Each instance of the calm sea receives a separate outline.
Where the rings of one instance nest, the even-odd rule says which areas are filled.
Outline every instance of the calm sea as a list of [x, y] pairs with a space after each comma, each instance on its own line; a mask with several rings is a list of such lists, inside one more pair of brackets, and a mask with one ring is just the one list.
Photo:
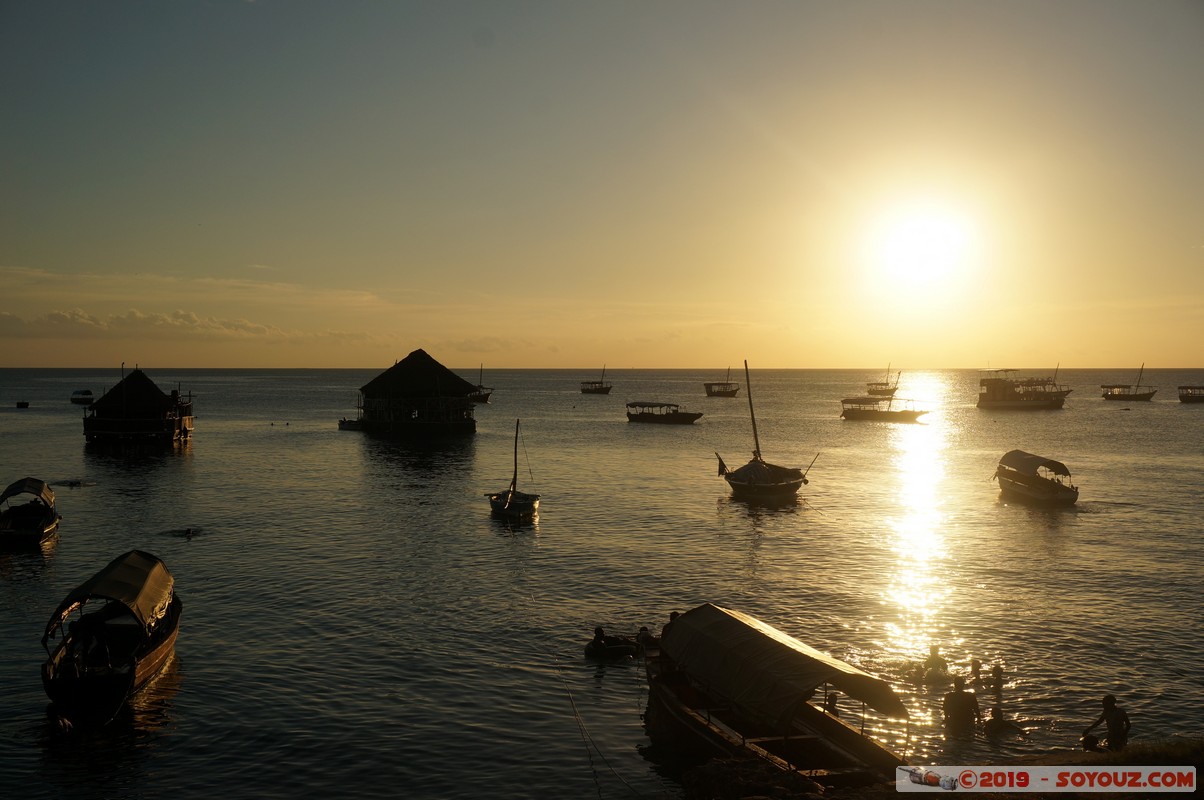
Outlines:
[[[932, 410], [921, 425], [842, 422], [839, 403], [881, 372], [753, 370], [753, 395], [763, 454], [774, 463], [811, 468], [801, 503], [777, 510], [734, 502], [716, 471], [716, 451], [732, 468], [746, 462], [753, 445], [747, 398], [705, 398], [702, 385], [725, 371], [610, 370], [611, 396], [582, 396], [577, 385], [595, 371], [488, 371], [493, 401], [477, 408], [477, 435], [431, 448], [388, 442], [337, 429], [336, 419], [353, 414], [357, 390], [380, 370], [250, 371], [147, 369], [153, 381], [195, 395], [196, 438], [183, 452], [131, 460], [85, 452], [80, 409], [67, 401], [76, 388], [100, 393], [120, 380], [116, 370], [0, 370], [0, 482], [28, 476], [83, 485], [56, 488], [63, 521], [58, 544], [41, 555], [0, 555], [0, 786], [8, 797], [74, 797], [677, 797], [681, 789], [642, 729], [647, 687], [638, 665], [588, 663], [581, 652], [595, 625], [627, 634], [706, 601], [748, 612], [817, 647], [894, 681], [911, 713], [911, 727], [885, 722], [874, 731], [918, 763], [986, 763], [1014, 754], [1074, 748], [1105, 693], [1115, 693], [1133, 720], [1133, 740], [1199, 734], [1204, 725], [1204, 608], [1201, 516], [1204, 494], [1204, 407], [1177, 403], [1175, 386], [1204, 383], [1204, 371], [1148, 371], [1143, 380], [1160, 388], [1153, 403], [1104, 403], [1097, 385], [1132, 380], [1131, 370], [1060, 372], [1074, 391], [1061, 412], [989, 413], [975, 408], [975, 371], [903, 372], [899, 393]], [[133, 547], [157, 553], [172, 570], [185, 606], [176, 658], [124, 717], [99, 734], [64, 739], [49, 735], [39, 674], [42, 629], [58, 600], [107, 561]], [[910, 685], [906, 675], [934, 642], [960, 672], [975, 658], [1005, 669], [1004, 711], [1033, 729], [1027, 742], [946, 744], [939, 728], [940, 691]], [[1075, 509], [1050, 512], [1002, 504], [991, 476], [999, 456], [1014, 447], [1063, 460], [1082, 493]], [[514, 529], [490, 518], [485, 494], [509, 483], [515, 419], [522, 418], [519, 488], [544, 495], [537, 523]], [[706, 415], [692, 427], [627, 424], [625, 401], [669, 401]]]

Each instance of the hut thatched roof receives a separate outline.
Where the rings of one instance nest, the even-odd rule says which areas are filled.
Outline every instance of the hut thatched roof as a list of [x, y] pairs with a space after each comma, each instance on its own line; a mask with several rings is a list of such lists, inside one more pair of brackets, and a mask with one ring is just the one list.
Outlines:
[[165, 393], [140, 369], [135, 369], [124, 377], [119, 383], [94, 402], [90, 407], [98, 416], [115, 417], [150, 417], [157, 416], [172, 408], [176, 402]]
[[376, 398], [399, 397], [464, 397], [475, 391], [476, 387], [441, 364], [423, 350], [419, 349], [412, 352], [406, 357], [362, 387], [360, 391], [367, 397]]

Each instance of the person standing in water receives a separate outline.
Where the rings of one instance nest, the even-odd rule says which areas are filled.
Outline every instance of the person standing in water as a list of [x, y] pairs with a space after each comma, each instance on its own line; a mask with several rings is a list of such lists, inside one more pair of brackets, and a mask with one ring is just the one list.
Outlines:
[[1126, 746], [1131, 724], [1130, 720], [1126, 712], [1117, 706], [1117, 701], [1114, 695], [1108, 694], [1102, 698], [1103, 711], [1094, 723], [1084, 730], [1083, 737], [1089, 736], [1090, 732], [1102, 723], [1106, 724], [1107, 735], [1106, 748], [1112, 751], [1122, 750]]
[[965, 681], [960, 675], [953, 679], [953, 690], [945, 695], [943, 705], [944, 719], [947, 735], [959, 737], [973, 733], [977, 724], [981, 723], [981, 711], [976, 697], [973, 692], [965, 690]]

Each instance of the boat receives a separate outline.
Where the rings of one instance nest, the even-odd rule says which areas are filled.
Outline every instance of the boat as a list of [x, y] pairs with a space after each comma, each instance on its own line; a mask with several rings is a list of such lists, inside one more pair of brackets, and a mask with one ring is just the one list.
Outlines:
[[480, 368], [478, 381], [473, 392], [468, 395], [469, 400], [477, 404], [488, 404], [493, 388], [484, 386], [483, 383], [483, 363]]
[[57, 715], [72, 722], [105, 723], [118, 713], [130, 698], [146, 685], [173, 655], [183, 604], [175, 590], [173, 577], [159, 557], [135, 549], [118, 557], [68, 594], [51, 615], [41, 641], [49, 656], [41, 667], [43, 685]]
[[746, 465], [730, 471], [717, 452], [718, 474], [727, 481], [735, 497], [756, 500], [778, 500], [793, 497], [807, 482], [804, 470], [776, 465], [764, 461], [761, 454], [752, 397], [747, 360], [745, 360], [746, 385], [755, 447], [752, 458]]
[[1204, 403], [1204, 386], [1183, 385], [1178, 387], [1178, 395], [1180, 403]]
[[30, 401], [16, 401], [16, 409], [28, 409], [30, 406]]
[[604, 395], [609, 394], [612, 388], [611, 384], [605, 383], [605, 364], [602, 373], [601, 379], [597, 381], [582, 381], [580, 384], [580, 391], [584, 394], [600, 394]]
[[1123, 384], [1113, 384], [1101, 385], [1103, 399], [1111, 401], [1151, 401], [1157, 390], [1151, 387], [1142, 387], [1141, 380], [1144, 370], [1143, 362], [1135, 385]]
[[[908, 720], [908, 711], [887, 681], [808, 646], [796, 638], [748, 614], [706, 603], [681, 614], [666, 631], [657, 647], [644, 649], [649, 692], [645, 727], [654, 743], [676, 750], [708, 756], [760, 761], [828, 787], [860, 786], [893, 780], [895, 768], [906, 764], [903, 758], [864, 733], [868, 707], [894, 720]], [[860, 729], [819, 706], [834, 700], [835, 691], [864, 704]]]
[[0, 495], [0, 550], [35, 548], [53, 536], [58, 531], [61, 515], [57, 512], [54, 492], [46, 482], [32, 477], [25, 477], [9, 485]]
[[893, 384], [890, 380], [890, 366], [888, 365], [884, 381], [867, 382], [867, 394], [876, 397], [894, 397], [897, 390], [899, 380], [901, 376], [901, 372], [897, 372]]
[[892, 422], [916, 422], [923, 415], [928, 411], [915, 409], [911, 400], [906, 400], [884, 396], [866, 396], [842, 399], [841, 417], [847, 420], [866, 420]]
[[725, 380], [721, 382], [709, 382], [703, 384], [707, 397], [735, 397], [738, 393], [740, 386], [738, 382], [732, 382], [730, 379], [730, 366], [727, 371], [727, 376]]
[[1073, 505], [1078, 499], [1078, 489], [1070, 482], [1071, 476], [1069, 469], [1061, 462], [1018, 450], [1008, 451], [1000, 460], [993, 477], [998, 481], [1002, 495], [1007, 499], [1037, 504], [1054, 505]]
[[93, 392], [89, 389], [81, 389], [73, 392], [70, 397], [70, 401], [72, 404], [83, 405], [90, 405], [94, 400]]
[[704, 415], [699, 412], [682, 412], [677, 404], [657, 402], [639, 401], [634, 401], [626, 404], [626, 415], [629, 422], [664, 424], [691, 424]]
[[518, 458], [517, 460], [520, 420], [516, 419], [514, 447], [514, 466], [511, 483], [507, 489], [494, 493], [486, 493], [493, 514], [498, 516], [523, 519], [533, 517], [538, 511], [540, 495], [517, 491]]
[[1053, 390], [1042, 381], [1014, 377], [1015, 369], [991, 369], [986, 371], [987, 375], [980, 378], [980, 388], [977, 404], [978, 408], [990, 410], [1034, 410], [1061, 409], [1065, 402], [1065, 395], [1059, 390]]

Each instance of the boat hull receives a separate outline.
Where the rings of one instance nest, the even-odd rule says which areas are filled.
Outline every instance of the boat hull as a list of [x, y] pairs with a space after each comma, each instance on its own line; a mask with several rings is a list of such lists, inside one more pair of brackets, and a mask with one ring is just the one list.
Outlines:
[[493, 494], [488, 495], [491, 511], [495, 516], [510, 518], [531, 518], [538, 512], [540, 495], [507, 490]]
[[707, 397], [733, 397], [737, 396], [740, 388], [738, 384], [724, 383], [705, 383], [704, 387]]
[[1181, 386], [1178, 390], [1178, 398], [1181, 403], [1193, 404], [1204, 403], [1204, 386]]
[[1152, 400], [1157, 390], [1153, 390], [1148, 392], [1104, 392], [1102, 396], [1104, 400], [1125, 402], [1132, 401], [1140, 402]]
[[679, 412], [665, 413], [639, 413], [627, 412], [627, 418], [629, 422], [659, 424], [691, 424], [703, 416], [703, 413], [691, 412]]
[[1001, 494], [1005, 499], [1032, 505], [1055, 506], [1070, 506], [1076, 504], [1078, 497], [1078, 489], [1043, 478], [1028, 478], [1021, 480], [1014, 476], [997, 473]]
[[1065, 401], [1065, 397], [1055, 395], [1041, 398], [1023, 399], [991, 400], [980, 398], [977, 404], [978, 408], [988, 410], [1054, 410], [1063, 408]]
[[583, 385], [580, 390], [582, 394], [591, 394], [606, 395], [610, 393], [612, 386], [608, 385], [602, 386], [587, 386]]

